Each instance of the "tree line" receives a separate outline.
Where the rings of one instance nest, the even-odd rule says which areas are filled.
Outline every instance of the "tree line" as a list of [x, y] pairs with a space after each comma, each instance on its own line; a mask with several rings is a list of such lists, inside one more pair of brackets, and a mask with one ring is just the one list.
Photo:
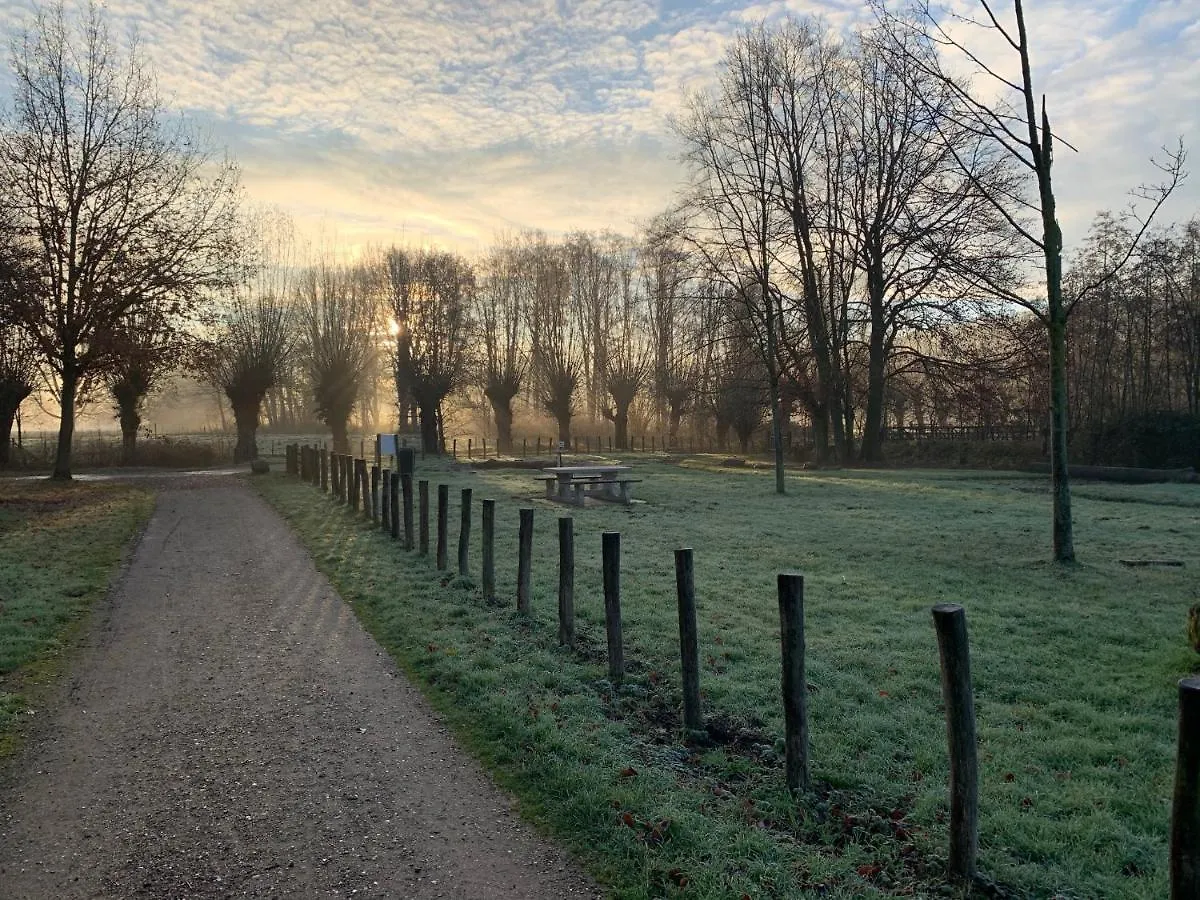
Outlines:
[[[168, 112], [134, 42], [117, 47], [98, 7], [42, 9], [10, 56], [17, 95], [0, 128], [0, 427], [4, 454], [14, 413], [36, 387], [50, 391], [61, 409], [56, 477], [69, 477], [74, 416], [81, 404], [108, 396], [132, 454], [146, 397], [173, 372], [191, 371], [223, 393], [237, 426], [237, 459], [253, 458], [258, 423], [319, 419], [344, 450], [352, 417], [368, 418], [390, 397], [399, 423], [419, 431], [428, 452], [445, 447], [447, 410], [464, 403], [487, 409], [503, 452], [512, 448], [514, 423], [522, 409], [550, 418], [565, 441], [578, 420], [611, 422], [616, 447], [628, 447], [631, 419], [653, 423], [672, 441], [684, 425], [745, 446], [765, 424], [774, 438], [777, 490], [783, 491], [784, 431], [803, 423], [820, 463], [883, 463], [887, 430], [908, 423], [1027, 425], [1045, 430], [1053, 470], [1056, 559], [1072, 559], [1067, 438], [1092, 455], [1147, 416], [1200, 416], [1200, 270], [1197, 222], [1155, 227], [1154, 217], [1185, 173], [1182, 143], [1159, 163], [1159, 182], [1135, 188], [1129, 208], [1099, 215], [1079, 251], [1064, 261], [1052, 176], [1055, 154], [1073, 149], [1051, 127], [1048, 101], [1036, 92], [1022, 0], [1003, 16], [984, 2], [953, 31], [922, 2], [898, 13], [879, 2], [872, 25], [841, 35], [812, 17], [746, 28], [729, 43], [712, 87], [692, 94], [672, 122], [689, 180], [670, 207], [629, 234], [582, 232], [553, 236], [534, 230], [500, 236], [478, 259], [436, 248], [370, 247], [351, 260], [302, 248], [286, 215], [246, 204], [234, 163]], [[1004, 65], [987, 61], [962, 37], [973, 30], [1010, 53]]]

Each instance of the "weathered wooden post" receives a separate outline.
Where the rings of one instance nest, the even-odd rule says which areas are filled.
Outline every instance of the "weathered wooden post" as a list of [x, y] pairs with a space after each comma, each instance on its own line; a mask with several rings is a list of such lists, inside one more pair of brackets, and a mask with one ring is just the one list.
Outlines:
[[412, 551], [414, 547], [413, 502], [413, 476], [409, 473], [405, 472], [400, 475], [403, 510], [404, 544], [405, 551]]
[[778, 598], [781, 626], [782, 670], [782, 692], [785, 720], [786, 782], [790, 791], [807, 790], [809, 785], [807, 699], [803, 595], [803, 575], [782, 573], [777, 578]]
[[541, 439], [540, 434], [536, 439], [536, 454], [534, 455], [541, 456]]
[[559, 555], [558, 617], [559, 621], [558, 640], [560, 645], [573, 648], [575, 644], [574, 600], [574, 554], [573, 517], [566, 516], [558, 518]]
[[932, 612], [939, 645], [943, 699], [945, 704], [950, 763], [950, 873], [959, 878], [968, 879], [975, 875], [978, 843], [978, 769], [975, 716], [970, 668], [970, 658], [965, 613], [961, 606], [954, 604], [940, 604], [933, 607]]
[[390, 531], [390, 496], [391, 474], [390, 468], [382, 468], [380, 477], [381, 487], [381, 505], [380, 526], [382, 531], [386, 533]]
[[529, 614], [531, 609], [531, 567], [534, 508], [520, 508], [519, 513], [519, 531], [517, 597], [517, 608], [520, 613]]
[[339, 490], [340, 494], [339, 498], [342, 505], [349, 504], [349, 486], [350, 458], [348, 454], [339, 454], [339, 464], [340, 468], [339, 479]]
[[623, 645], [620, 603], [620, 532], [602, 532], [602, 561], [603, 583], [610, 680], [617, 686], [622, 682], [624, 674]]
[[1177, 755], [1170, 838], [1170, 878], [1171, 900], [1200, 897], [1200, 677], [1193, 676], [1179, 681], [1179, 713]]
[[372, 464], [370, 476], [370, 515], [373, 524], [379, 524], [379, 501], [380, 467]]
[[487, 437], [481, 438], [482, 446], [482, 458], [486, 460], [488, 454], [487, 441]]
[[445, 484], [438, 484], [438, 491], [436, 559], [436, 565], [439, 570], [447, 569], [447, 538], [448, 516], [448, 498], [449, 486]]
[[473, 439], [468, 437], [467, 444], [467, 457], [470, 461], [473, 457]]
[[675, 550], [675, 558], [683, 697], [683, 717], [685, 729], [690, 732], [702, 731], [703, 727], [699, 683], [699, 659], [693, 561], [693, 551], [689, 547]]
[[495, 504], [495, 499], [482, 499], [482, 588], [485, 602], [492, 603], [495, 599], [494, 538]]
[[390, 537], [394, 540], [398, 540], [400, 527], [400, 489], [402, 477], [399, 472], [392, 472], [389, 489], [389, 519]]
[[323, 492], [327, 492], [329, 488], [328, 475], [328, 450], [322, 446], [320, 453], [320, 487]]
[[418, 482], [419, 496], [419, 554], [428, 556], [429, 548], [429, 481], [423, 479]]
[[470, 574], [469, 565], [469, 547], [472, 516], [472, 501], [473, 491], [469, 488], [462, 488], [461, 492], [460, 513], [460, 526], [457, 555], [459, 577], [468, 578]]
[[314, 447], [311, 456], [311, 478], [310, 482], [314, 487], [319, 488], [321, 484], [320, 448]]
[[452, 458], [457, 460], [457, 440], [456, 438], [452, 440]]

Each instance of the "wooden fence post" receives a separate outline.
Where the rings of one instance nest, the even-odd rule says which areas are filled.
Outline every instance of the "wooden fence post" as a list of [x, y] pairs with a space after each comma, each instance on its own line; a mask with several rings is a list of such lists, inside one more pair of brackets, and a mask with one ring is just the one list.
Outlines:
[[449, 486], [445, 484], [438, 484], [437, 526], [436, 547], [436, 565], [439, 570], [447, 569], [447, 543]]
[[781, 627], [782, 671], [782, 692], [785, 720], [786, 782], [790, 791], [806, 790], [809, 786], [807, 701], [803, 593], [804, 584], [802, 575], [782, 573], [777, 577], [777, 585]]
[[397, 471], [393, 471], [390, 478], [389, 491], [389, 529], [390, 537], [394, 540], [398, 540], [400, 532], [400, 518], [401, 512], [400, 487], [403, 476]]
[[520, 508], [519, 513], [519, 536], [518, 559], [517, 608], [520, 613], [529, 614], [531, 609], [531, 564], [534, 508]]
[[1170, 900], [1200, 897], [1200, 676], [1181, 679], [1178, 685], [1179, 699], [1178, 743], [1170, 838]]
[[566, 516], [558, 518], [559, 548], [559, 567], [558, 612], [559, 623], [558, 640], [560, 645], [573, 648], [575, 644], [574, 601], [574, 552], [573, 517]]
[[381, 530], [386, 533], [390, 532], [391, 505], [390, 499], [391, 472], [390, 468], [382, 468], [380, 477], [381, 491], [381, 507], [380, 524]]
[[675, 560], [683, 695], [684, 727], [689, 733], [703, 730], [699, 683], [699, 661], [696, 606], [694, 585], [693, 552], [689, 547], [675, 550]]
[[602, 537], [602, 561], [603, 583], [610, 680], [615, 685], [620, 685], [623, 679], [624, 670], [622, 627], [620, 605], [620, 532], [603, 532]]
[[401, 497], [403, 512], [404, 545], [405, 551], [412, 551], [415, 544], [413, 512], [413, 476], [408, 472], [404, 472], [400, 475]]
[[322, 447], [320, 451], [320, 487], [323, 492], [328, 492], [328, 452], [326, 448]]
[[419, 554], [428, 556], [429, 548], [429, 480], [421, 479], [418, 484], [419, 502]]
[[495, 599], [494, 539], [495, 499], [482, 499], [482, 588], [485, 602], [492, 603]]
[[469, 566], [469, 547], [472, 517], [472, 501], [473, 491], [469, 488], [462, 488], [461, 492], [460, 529], [458, 543], [458, 567], [459, 577], [468, 578], [470, 573]]
[[970, 658], [965, 613], [961, 606], [954, 604], [938, 604], [932, 610], [939, 647], [943, 699], [945, 704], [950, 763], [950, 874], [967, 880], [976, 873], [978, 834], [978, 770], [975, 717], [970, 669]]
[[370, 516], [373, 524], [379, 524], [379, 501], [380, 467], [376, 465], [372, 465], [370, 473]]

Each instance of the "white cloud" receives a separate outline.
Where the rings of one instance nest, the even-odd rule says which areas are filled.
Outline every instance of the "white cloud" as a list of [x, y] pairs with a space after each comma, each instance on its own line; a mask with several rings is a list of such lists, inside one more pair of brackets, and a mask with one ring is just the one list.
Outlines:
[[[401, 234], [473, 248], [503, 227], [627, 227], [667, 205], [681, 177], [665, 118], [680, 107], [685, 91], [710, 82], [731, 35], [743, 24], [793, 13], [816, 13], [836, 28], [867, 20], [865, 4], [848, 0], [693, 0], [218, 0], [107, 0], [117, 31], [136, 27], [166, 95], [214, 132], [243, 164], [250, 193], [294, 209], [301, 222], [344, 222], [338, 233], [379, 241]], [[1152, 174], [1144, 159], [1181, 132], [1200, 143], [1200, 12], [1193, 0], [1149, 0], [1139, 7], [1120, 0], [1047, 0], [1029, 11], [1037, 78], [1046, 87], [1056, 124], [1083, 152], [1059, 154], [1059, 179], [1068, 234], [1081, 232], [1097, 208], [1121, 206], [1124, 190]], [[1167, 213], [1181, 219], [1200, 210], [1200, 183], [1197, 177]], [[19, 6], [0, 6], [0, 30], [13, 35], [21, 18]]]

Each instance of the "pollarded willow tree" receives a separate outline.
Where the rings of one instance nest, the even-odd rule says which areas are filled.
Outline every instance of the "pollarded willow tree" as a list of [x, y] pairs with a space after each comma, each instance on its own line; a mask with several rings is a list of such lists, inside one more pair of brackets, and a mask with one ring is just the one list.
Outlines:
[[[1181, 144], [1160, 167], [1165, 177], [1161, 183], [1136, 189], [1133, 196], [1148, 207], [1140, 214], [1131, 209], [1127, 215], [1132, 226], [1126, 247], [1107, 267], [1066, 294], [1063, 275], [1063, 234], [1058, 218], [1053, 173], [1055, 144], [1072, 149], [1052, 128], [1046, 97], [1036, 90], [1032, 54], [1022, 0], [1011, 0], [1010, 14], [999, 13], [985, 0], [979, 0], [979, 18], [953, 15], [954, 28], [946, 27], [942, 11], [925, 0], [916, 0], [909, 14], [899, 15], [888, 10], [883, 0], [872, 0], [880, 23], [881, 44], [895, 71], [915, 86], [919, 96], [926, 96], [930, 84], [951, 97], [953, 124], [979, 136], [994, 154], [1006, 156], [1024, 176], [1014, 184], [998, 190], [978, 179], [971, 171], [971, 158], [956, 150], [950, 154], [962, 172], [1007, 225], [1010, 234], [1038, 263], [1017, 285], [985, 270], [963, 273], [982, 289], [1033, 314], [1044, 326], [1048, 338], [1052, 504], [1052, 551], [1055, 562], [1071, 563], [1075, 556], [1068, 463], [1069, 401], [1067, 378], [1067, 327], [1072, 311], [1118, 274], [1131, 259], [1159, 209], [1184, 175], [1185, 152]], [[947, 71], [945, 57], [969, 68], [983, 88]], [[985, 60], [982, 47], [999, 47], [1004, 56]], [[967, 40], [973, 28], [980, 39], [973, 45]]]
[[291, 367], [297, 338], [294, 302], [295, 242], [293, 222], [285, 214], [261, 208], [247, 220], [238, 263], [241, 274], [232, 290], [217, 299], [202, 336], [193, 343], [192, 365], [203, 380], [220, 390], [228, 400], [234, 414], [237, 436], [235, 462], [257, 458], [256, 435], [266, 394], [279, 385]]
[[61, 5], [38, 11], [34, 25], [13, 47], [14, 101], [0, 134], [0, 184], [20, 232], [37, 244], [36, 289], [17, 297], [11, 309], [36, 346], [56, 384], [62, 414], [53, 477], [69, 479], [76, 410], [83, 384], [100, 376], [106, 358], [101, 333], [135, 310], [152, 308], [169, 317], [194, 309], [208, 289], [229, 283], [234, 273], [237, 211], [240, 197], [236, 167], [215, 157], [182, 121], [170, 119], [134, 42], [119, 49], [110, 38], [101, 8], [92, 2], [73, 16]]
[[585, 366], [580, 348], [584, 342], [576, 333], [577, 319], [572, 315], [574, 274], [585, 270], [571, 267], [571, 251], [564, 248], [547, 247], [546, 252], [538, 254], [526, 264], [532, 267], [534, 292], [528, 307], [528, 329], [531, 351], [531, 391], [537, 404], [556, 420], [559, 441], [569, 446], [577, 394]]
[[653, 351], [644, 338], [647, 333], [645, 312], [636, 275], [635, 249], [631, 246], [625, 246], [614, 253], [613, 268], [616, 275], [616, 290], [603, 317], [607, 327], [602, 339], [605, 350], [604, 387], [610, 401], [602, 410], [603, 416], [613, 422], [615, 446], [621, 450], [629, 450], [629, 410], [647, 384], [652, 371]]
[[334, 449], [340, 452], [349, 451], [348, 422], [376, 365], [380, 311], [380, 267], [371, 265], [339, 266], [328, 260], [322, 260], [300, 274], [296, 290], [297, 310], [300, 332], [298, 348], [317, 415], [331, 429]]
[[453, 253], [433, 250], [414, 250], [393, 247], [386, 254], [388, 286], [386, 293], [396, 332], [393, 362], [398, 404], [403, 416], [407, 403], [419, 409], [423, 449], [430, 453], [443, 453], [445, 442], [443, 404], [449, 395], [464, 384], [469, 376], [468, 348], [471, 331], [471, 308], [476, 287], [474, 270], [464, 258]]
[[162, 382], [164, 377], [178, 366], [181, 358], [186, 355], [187, 336], [156, 307], [131, 309], [98, 337], [107, 350], [107, 360], [103, 366], [104, 384], [113, 403], [122, 434], [122, 459], [125, 466], [136, 463], [137, 439], [147, 398]]
[[530, 354], [528, 336], [528, 312], [534, 296], [540, 255], [551, 251], [544, 235], [526, 234], [515, 238], [506, 238], [497, 243], [483, 264], [481, 277], [475, 297], [476, 310], [474, 317], [483, 349], [479, 374], [484, 394], [491, 407], [497, 431], [497, 445], [500, 452], [512, 452], [513, 404], [526, 382], [530, 366]]

